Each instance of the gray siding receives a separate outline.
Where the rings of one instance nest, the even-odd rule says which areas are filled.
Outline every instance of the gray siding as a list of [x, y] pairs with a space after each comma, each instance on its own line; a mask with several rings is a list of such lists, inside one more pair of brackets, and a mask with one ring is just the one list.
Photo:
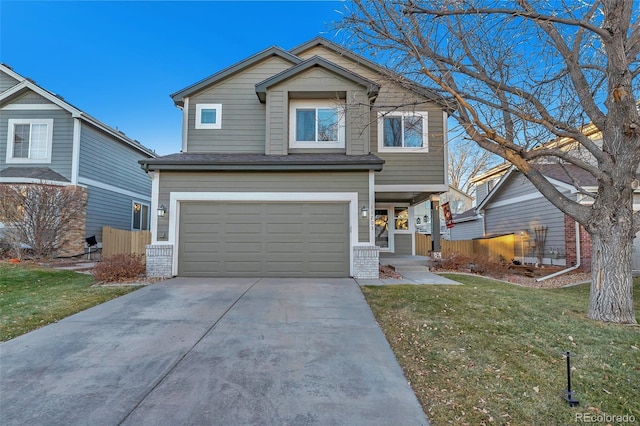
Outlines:
[[475, 220], [456, 223], [455, 222], [455, 226], [449, 230], [449, 240], [468, 240], [481, 237], [483, 236], [483, 232], [482, 221], [480, 218]]
[[[231, 172], [207, 173], [203, 172], [197, 173], [161, 171], [159, 198], [158, 203], [169, 207], [170, 192], [192, 192], [196, 191], [217, 192], [357, 192], [359, 206], [368, 205], [368, 172], [279, 172], [267, 173], [235, 173]], [[369, 242], [368, 220], [359, 219], [358, 224], [359, 242]], [[169, 220], [168, 215], [163, 218], [158, 218], [158, 234], [164, 233], [168, 236], [168, 226]]]
[[412, 255], [413, 242], [411, 234], [397, 234], [397, 232], [394, 236], [394, 253], [400, 255]]
[[[538, 193], [532, 185], [517, 172], [508, 181], [504, 183], [495, 197], [490, 200], [485, 209], [485, 229], [488, 236], [498, 234], [513, 233], [517, 235], [516, 256], [521, 256], [521, 246], [519, 242], [519, 233], [522, 231], [526, 232], [532, 241], [535, 237], [534, 228], [540, 226], [547, 226], [547, 233], [545, 247], [545, 254], [550, 249], [558, 249], [561, 253], [565, 254], [564, 219], [564, 214], [541, 195], [535, 198], [497, 207], [492, 207], [493, 203], [507, 200], [511, 198], [527, 194]], [[527, 248], [527, 240], [525, 237], [525, 256], [533, 256], [533, 251]]]
[[86, 236], [96, 235], [97, 241], [102, 241], [102, 226], [108, 226], [119, 229], [130, 230], [132, 227], [132, 214], [133, 202], [138, 202], [151, 206], [149, 201], [117, 193], [93, 186], [87, 184], [88, 192], [88, 198], [86, 220]]
[[501, 186], [496, 194], [491, 198], [490, 203], [494, 203], [506, 200], [509, 200], [515, 197], [523, 196], [533, 194], [537, 194], [539, 191], [520, 173], [514, 171]]
[[29, 91], [24, 95], [16, 99], [11, 102], [13, 104], [53, 104], [49, 100], [34, 92]]
[[102, 132], [83, 122], [81, 126], [80, 158], [79, 177], [86, 178], [101, 182], [136, 193], [150, 197], [151, 193], [151, 179], [141, 168], [137, 161], [146, 157]]
[[[376, 71], [364, 65], [355, 63], [351, 60], [328, 49], [321, 46], [316, 46], [300, 54], [300, 58], [307, 59], [315, 55], [321, 56], [330, 61], [380, 84], [381, 88], [372, 113], [369, 118], [370, 151], [386, 161], [383, 170], [376, 174], [376, 185], [418, 184], [445, 184], [445, 167], [444, 126], [442, 110], [439, 106], [431, 103], [424, 103], [424, 99], [414, 93], [401, 88], [392, 81], [383, 79]], [[407, 105], [406, 110], [428, 111], [429, 153], [378, 153], [377, 110], [383, 110], [390, 105]], [[413, 106], [417, 102], [422, 104]]]
[[267, 136], [265, 149], [265, 153], [271, 155], [286, 155], [288, 151], [287, 138], [288, 132], [286, 124], [288, 120], [288, 106], [287, 93], [283, 90], [278, 88], [267, 91], [266, 110], [266, 122]]
[[361, 87], [322, 68], [314, 68], [293, 77], [269, 90], [275, 90], [274, 96], [269, 96], [267, 101], [269, 118], [267, 131], [270, 138], [267, 142], [267, 154], [284, 154], [288, 153], [289, 137], [289, 106], [288, 101], [292, 93], [300, 93], [299, 98], [313, 97], [328, 99], [335, 99], [337, 103], [344, 104], [344, 95], [350, 101], [346, 105], [345, 128], [345, 145], [347, 154], [359, 155], [368, 154], [368, 133], [367, 128], [368, 108], [361, 103], [366, 102], [366, 91]]
[[488, 194], [489, 190], [489, 183], [487, 182], [483, 182], [478, 184], [477, 184], [475, 188], [476, 201], [476, 205], [479, 205], [484, 199]]
[[[266, 106], [259, 101], [255, 91], [255, 84], [268, 78], [290, 67], [290, 63], [278, 57], [272, 57], [222, 81], [210, 88], [190, 98], [189, 103], [187, 152], [239, 153], [264, 153], [266, 136]], [[195, 129], [195, 116], [196, 106], [200, 103], [222, 103], [222, 129], [210, 130]]]
[[[376, 174], [376, 185], [424, 184], [445, 184], [444, 126], [442, 109], [432, 104], [424, 104], [415, 107], [415, 111], [427, 111], [428, 117], [428, 152], [378, 153], [378, 144], [377, 110], [375, 108], [371, 115], [370, 138], [370, 151], [386, 161], [383, 170]], [[385, 100], [385, 96], [381, 95], [376, 101], [376, 105], [389, 105], [399, 100]], [[410, 109], [414, 107], [406, 107]]]
[[[63, 110], [37, 110], [33, 111], [23, 110], [3, 110], [0, 116], [0, 169], [10, 166], [17, 167], [48, 167], [70, 180], [71, 176], [72, 152], [73, 148], [73, 120], [68, 112]], [[53, 119], [52, 159], [50, 163], [11, 163], [7, 166], [6, 161], [8, 130], [8, 119]]]
[[0, 72], [0, 92], [3, 92], [19, 83], [19, 81], [8, 75], [3, 72]]

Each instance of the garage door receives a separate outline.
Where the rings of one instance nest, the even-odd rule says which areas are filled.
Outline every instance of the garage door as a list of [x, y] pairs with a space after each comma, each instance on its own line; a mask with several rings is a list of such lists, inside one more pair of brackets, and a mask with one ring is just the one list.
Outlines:
[[349, 277], [350, 248], [349, 243], [348, 203], [248, 203], [206, 202], [182, 202], [180, 209], [178, 264], [178, 274], [182, 276], [197, 276], [334, 277]]

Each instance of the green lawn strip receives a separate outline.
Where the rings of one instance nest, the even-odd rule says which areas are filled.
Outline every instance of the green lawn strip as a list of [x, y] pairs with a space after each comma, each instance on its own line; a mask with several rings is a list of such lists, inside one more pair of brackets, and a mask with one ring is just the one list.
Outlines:
[[57, 321], [68, 316], [132, 291], [139, 287], [125, 286], [92, 286], [94, 279], [89, 275], [74, 272], [42, 269], [34, 267], [25, 267], [21, 265], [0, 264], [0, 341], [5, 341], [43, 326]]
[[[589, 284], [554, 290], [524, 288], [478, 277], [459, 275], [447, 275], [465, 286], [396, 286], [364, 287], [363, 292], [432, 424], [527, 424], [564, 425], [574, 423], [576, 413], [630, 415], [640, 420], [640, 327], [597, 323], [587, 319]], [[562, 354], [568, 350], [576, 355], [573, 359], [572, 387], [581, 406], [571, 409], [562, 397], [566, 384], [566, 361]], [[640, 280], [635, 280], [634, 288], [636, 310], [640, 313]]]

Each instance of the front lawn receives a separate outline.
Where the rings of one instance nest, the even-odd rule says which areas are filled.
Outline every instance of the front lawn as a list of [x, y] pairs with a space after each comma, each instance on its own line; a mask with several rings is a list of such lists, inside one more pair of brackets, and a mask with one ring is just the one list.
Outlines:
[[0, 341], [5, 341], [63, 318], [88, 308], [132, 291], [138, 287], [125, 286], [115, 287], [93, 286], [94, 280], [90, 275], [66, 271], [43, 269], [10, 264], [0, 263]]
[[[589, 284], [555, 290], [523, 288], [479, 277], [460, 275], [446, 275], [464, 286], [396, 286], [364, 287], [363, 292], [433, 426], [446, 424], [553, 425], [579, 424], [579, 419], [606, 419], [605, 415], [614, 416], [633, 416], [640, 423], [640, 327], [597, 323], [586, 318], [589, 294]], [[572, 388], [581, 405], [571, 409], [562, 397], [566, 384], [566, 351], [572, 352]], [[640, 314], [640, 279], [634, 282], [635, 311]], [[619, 423], [611, 420], [596, 424]]]

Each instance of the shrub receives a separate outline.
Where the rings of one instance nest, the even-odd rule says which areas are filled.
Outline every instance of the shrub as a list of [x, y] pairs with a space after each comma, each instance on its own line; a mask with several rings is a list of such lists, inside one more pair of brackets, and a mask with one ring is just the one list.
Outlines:
[[137, 278], [141, 275], [145, 275], [146, 267], [142, 255], [130, 254], [118, 254], [103, 258], [94, 268], [93, 273], [96, 280], [108, 282], [120, 282]]
[[467, 271], [483, 275], [499, 278], [503, 277], [507, 273], [509, 265], [506, 262], [494, 260], [484, 255], [475, 254], [472, 256], [457, 253], [453, 253], [449, 256], [441, 259], [434, 263], [434, 268], [438, 270], [455, 271]]

